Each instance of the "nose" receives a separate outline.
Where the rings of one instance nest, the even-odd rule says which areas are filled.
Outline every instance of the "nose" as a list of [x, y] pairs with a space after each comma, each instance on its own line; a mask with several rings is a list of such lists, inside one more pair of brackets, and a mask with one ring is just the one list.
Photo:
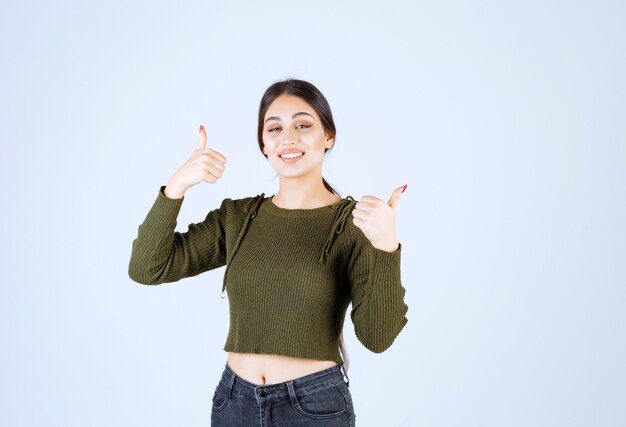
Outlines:
[[297, 141], [297, 135], [295, 130], [293, 129], [287, 128], [282, 132], [283, 139], [282, 143], [285, 145], [295, 144]]

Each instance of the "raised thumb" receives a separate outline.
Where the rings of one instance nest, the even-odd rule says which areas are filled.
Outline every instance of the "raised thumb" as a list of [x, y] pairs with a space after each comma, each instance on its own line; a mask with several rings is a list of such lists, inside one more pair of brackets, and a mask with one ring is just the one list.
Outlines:
[[207, 137], [206, 132], [203, 125], [200, 125], [199, 132], [199, 138], [197, 144], [196, 149], [203, 150], [205, 147], [207, 141]]
[[398, 202], [400, 195], [406, 190], [407, 186], [406, 184], [403, 186], [399, 187], [394, 190], [387, 204], [393, 208], [395, 208]]

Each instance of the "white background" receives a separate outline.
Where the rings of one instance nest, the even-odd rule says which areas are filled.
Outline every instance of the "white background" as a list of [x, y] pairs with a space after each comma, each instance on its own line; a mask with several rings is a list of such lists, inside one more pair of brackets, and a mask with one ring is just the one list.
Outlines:
[[621, 426], [626, 424], [626, 289], [625, 198], [626, 168], [626, 6], [620, 1], [582, 1], [292, 2], [199, 2], [111, 1], [3, 2], [0, 11], [0, 175], [2, 192], [0, 278], [0, 426], [209, 426], [210, 400], [227, 358], [223, 348], [228, 328], [228, 301], [219, 298], [223, 269], [153, 288], [130, 281], [127, 272], [132, 242], [159, 189], [195, 148], [199, 123], [206, 125], [210, 145], [228, 156], [227, 173], [217, 185], [198, 185], [188, 191], [179, 217], [178, 231], [201, 220], [225, 198], [275, 193], [278, 182], [256, 144], [257, 107], [264, 90], [275, 81], [289, 76], [311, 81], [328, 97], [337, 126], [337, 144], [326, 160], [324, 175], [343, 195], [389, 197], [394, 187], [409, 184], [398, 205], [398, 230], [403, 247], [402, 274], [410, 320], [391, 348], [380, 354], [369, 353], [356, 339], [348, 316], [344, 333], [350, 358], [349, 377], [359, 426]]

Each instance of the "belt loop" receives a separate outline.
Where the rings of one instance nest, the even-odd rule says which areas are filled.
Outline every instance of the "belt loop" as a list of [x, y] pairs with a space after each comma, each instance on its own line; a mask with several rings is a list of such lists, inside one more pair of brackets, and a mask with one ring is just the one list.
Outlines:
[[227, 397], [230, 399], [234, 385], [237, 375], [234, 373], [232, 373], [230, 377], [226, 386]]
[[345, 369], [343, 362], [341, 365], [341, 369], [343, 373], [345, 376], [347, 386], [349, 386], [349, 378], [346, 370]]
[[292, 405], [296, 408], [299, 404], [293, 387], [293, 380], [290, 380], [286, 382]]

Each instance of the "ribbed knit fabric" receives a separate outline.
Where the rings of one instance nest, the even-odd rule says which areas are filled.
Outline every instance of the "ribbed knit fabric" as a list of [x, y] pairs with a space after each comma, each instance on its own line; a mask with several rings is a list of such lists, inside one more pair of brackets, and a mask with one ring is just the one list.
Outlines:
[[175, 230], [177, 217], [184, 198], [172, 199], [165, 197], [162, 185], [155, 201], [138, 231], [137, 237], [133, 242], [128, 275], [136, 282], [150, 285], [175, 281], [226, 265], [222, 289], [226, 290], [229, 302], [230, 326], [224, 350], [233, 352], [277, 354], [343, 363], [338, 347], [338, 338], [342, 330], [348, 305], [352, 302], [351, 317], [357, 338], [369, 350], [380, 353], [389, 347], [406, 324], [408, 307], [404, 301], [405, 290], [400, 281], [400, 248], [392, 253], [374, 248], [359, 228], [354, 225], [351, 213], [356, 201], [349, 197], [334, 205], [312, 209], [286, 209], [276, 206], [269, 197], [259, 196], [234, 200], [225, 198], [219, 208], [209, 212], [202, 222], [190, 224], [184, 234]]

